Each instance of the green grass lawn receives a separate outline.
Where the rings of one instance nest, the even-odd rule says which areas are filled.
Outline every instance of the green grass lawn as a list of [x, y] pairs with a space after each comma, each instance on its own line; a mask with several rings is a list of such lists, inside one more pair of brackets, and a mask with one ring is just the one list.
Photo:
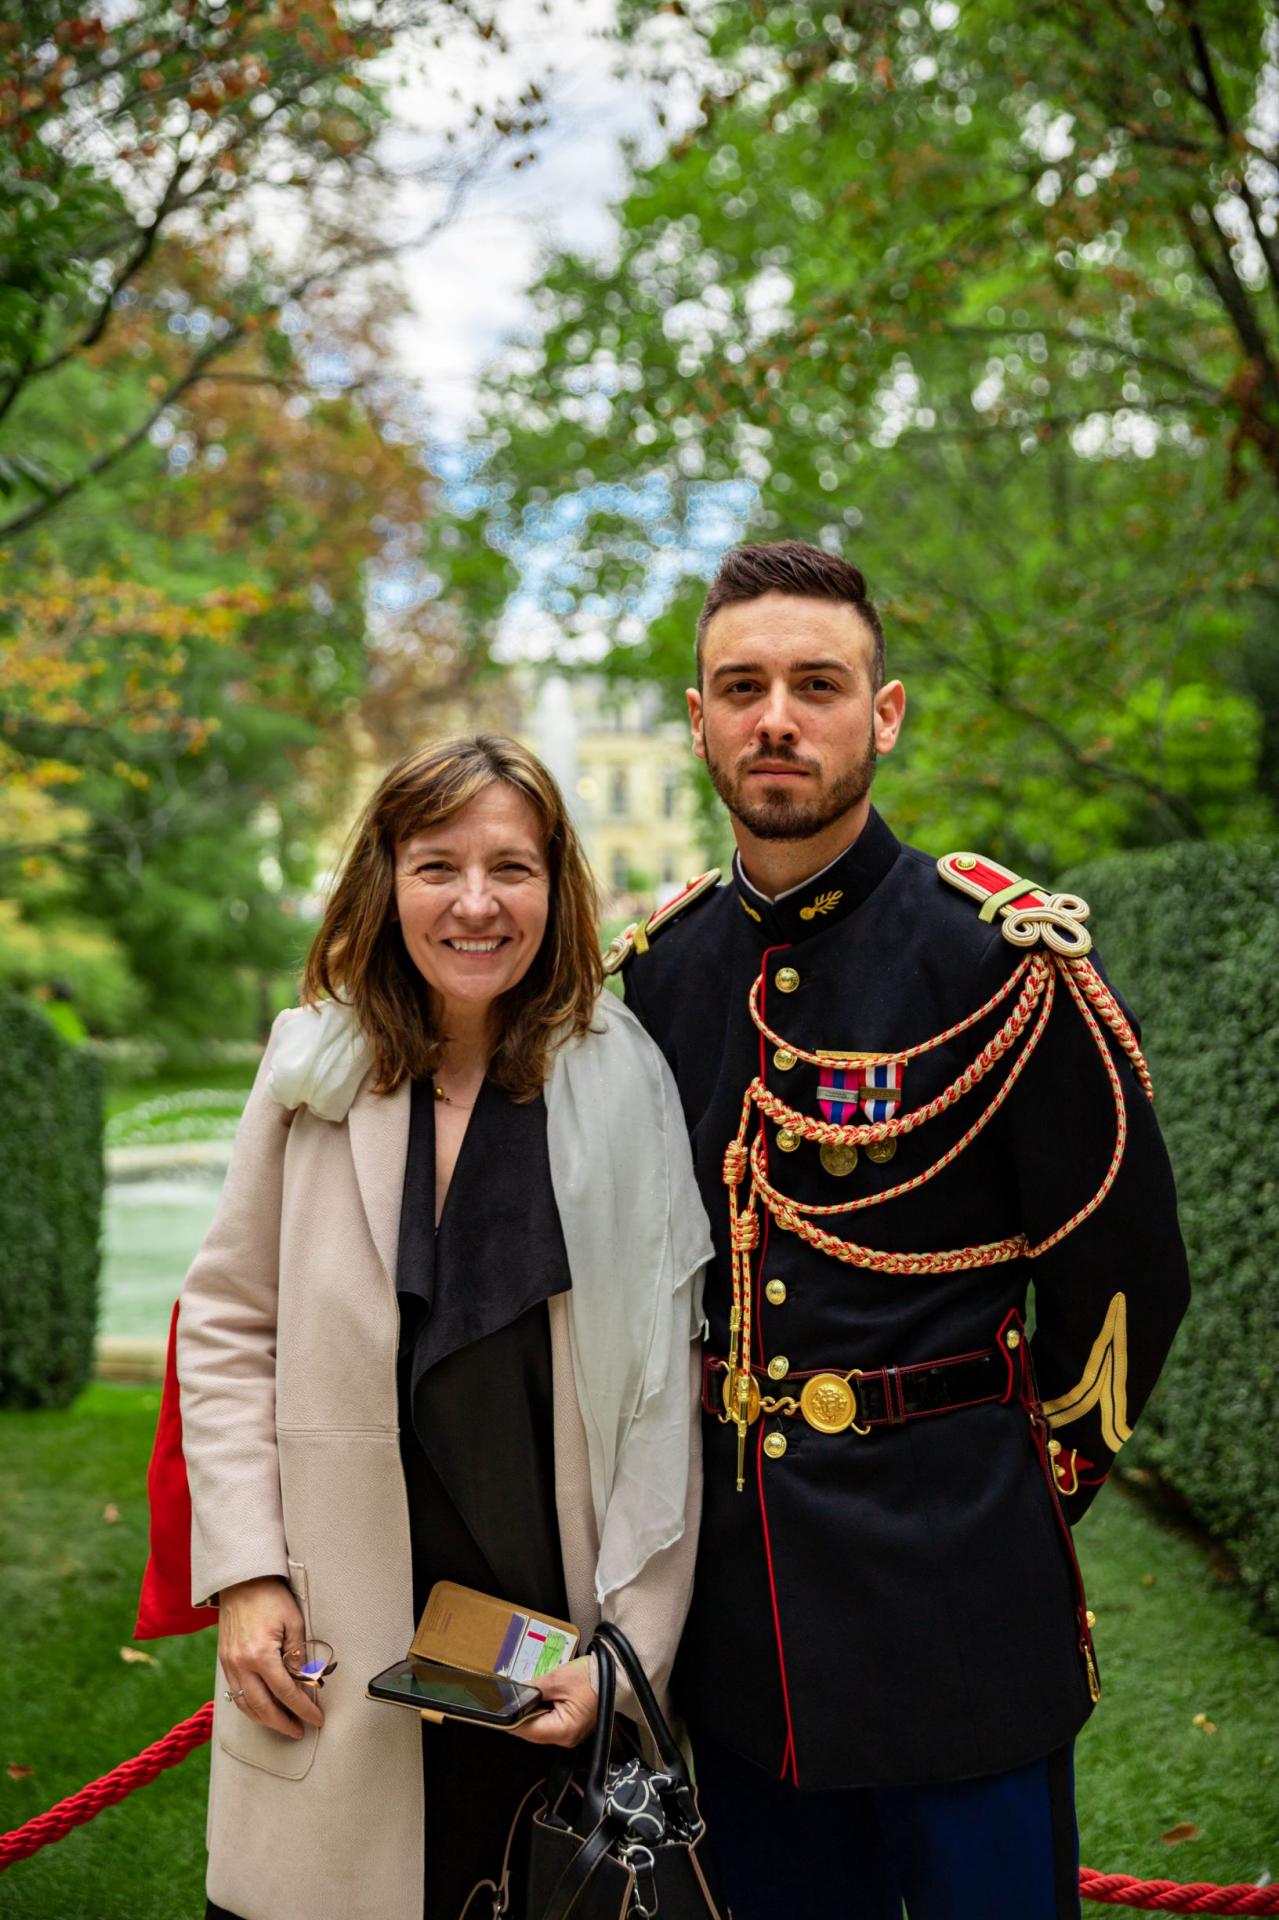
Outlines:
[[[1267, 1869], [1279, 1875], [1279, 1643], [1256, 1632], [1240, 1594], [1218, 1580], [1200, 1550], [1158, 1526], [1126, 1496], [1112, 1489], [1079, 1530], [1103, 1665], [1105, 1698], [1078, 1748], [1083, 1861], [1098, 1869], [1183, 1880], [1256, 1881]], [[96, 1385], [66, 1414], [0, 1414], [0, 1616], [5, 1622], [5, 1658], [0, 1664], [0, 1831], [18, 1825], [152, 1741], [211, 1697], [213, 1634], [152, 1644], [153, 1666], [124, 1663], [146, 1548], [145, 1469], [158, 1400], [156, 1391]], [[203, 1910], [203, 1829], [207, 1747], [128, 1801], [0, 1877], [0, 1915], [17, 1920], [197, 1920]], [[1186, 1822], [1199, 1837], [1170, 1850], [1161, 1835]], [[1201, 1713], [1216, 1726], [1211, 1734], [1194, 1724]], [[30, 1775], [13, 1780], [10, 1767], [31, 1767]], [[103, 1519], [110, 1502], [119, 1520]]]
[[[151, 1644], [154, 1665], [126, 1664], [147, 1540], [146, 1471], [159, 1391], [94, 1386], [66, 1413], [0, 1414], [0, 1617], [5, 1621], [6, 1658], [0, 1664], [0, 1830], [14, 1827], [141, 1749], [212, 1697], [213, 1633]], [[207, 1746], [117, 1809], [0, 1876], [0, 1915], [28, 1920], [195, 1920], [203, 1913], [203, 1804], [208, 1778]], [[29, 1777], [11, 1779], [13, 1766], [33, 1768]], [[119, 1510], [118, 1521], [103, 1519], [109, 1503]]]

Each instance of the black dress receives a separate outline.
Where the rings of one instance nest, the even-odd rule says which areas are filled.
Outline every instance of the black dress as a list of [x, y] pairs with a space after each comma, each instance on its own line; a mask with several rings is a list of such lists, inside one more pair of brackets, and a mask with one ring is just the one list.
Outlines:
[[[397, 1260], [401, 1331], [398, 1372], [400, 1445], [409, 1510], [415, 1615], [420, 1616], [434, 1582], [446, 1578], [564, 1619], [568, 1613], [555, 1510], [551, 1356], [547, 1300], [571, 1286], [567, 1257], [551, 1185], [544, 1100], [518, 1104], [486, 1079], [463, 1140], [437, 1233], [435, 1226], [434, 1090], [430, 1082], [414, 1082]], [[488, 1729], [423, 1723], [422, 1746], [426, 1815], [424, 1920], [456, 1920], [477, 1882], [498, 1877], [511, 1821], [523, 1796], [548, 1770], [550, 1751]], [[486, 1920], [489, 1906], [478, 1897], [467, 1920]], [[205, 1920], [237, 1920], [210, 1902]]]
[[[414, 1083], [397, 1264], [401, 1325], [399, 1388], [401, 1450], [409, 1507], [415, 1610], [419, 1616], [436, 1580], [452, 1580], [565, 1618], [567, 1606], [555, 1511], [550, 1337], [546, 1301], [570, 1287], [567, 1258], [551, 1185], [544, 1101], [516, 1103], [486, 1080], [468, 1125], [436, 1233], [434, 1095], [430, 1083]], [[423, 1725], [423, 1761], [426, 1807], [425, 1920], [456, 1920], [476, 1882], [498, 1875], [512, 1817], [525, 1792], [547, 1772], [549, 1752], [489, 1729]], [[475, 1920], [489, 1909], [477, 1899]]]

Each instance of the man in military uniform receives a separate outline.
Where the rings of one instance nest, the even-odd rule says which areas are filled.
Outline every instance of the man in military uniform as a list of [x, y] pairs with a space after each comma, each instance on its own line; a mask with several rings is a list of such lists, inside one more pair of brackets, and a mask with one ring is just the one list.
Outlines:
[[734, 1920], [897, 1920], [904, 1900], [911, 1920], [1056, 1920], [1079, 1913], [1071, 1745], [1099, 1693], [1098, 1664], [1071, 1535], [1153, 1387], [1189, 1291], [1173, 1188], [1135, 1032], [1089, 951], [1088, 908], [973, 852], [933, 859], [901, 844], [869, 803], [876, 758], [894, 747], [906, 705], [902, 684], [885, 679], [882, 627], [857, 568], [796, 541], [733, 551], [712, 585], [698, 626], [698, 686], [688, 694], [694, 744], [730, 813], [738, 847], [728, 885], [711, 875], [614, 947], [628, 1003], [663, 1049], [678, 1081], [718, 1253], [707, 1296], [704, 1514], [693, 1603], [676, 1679]]

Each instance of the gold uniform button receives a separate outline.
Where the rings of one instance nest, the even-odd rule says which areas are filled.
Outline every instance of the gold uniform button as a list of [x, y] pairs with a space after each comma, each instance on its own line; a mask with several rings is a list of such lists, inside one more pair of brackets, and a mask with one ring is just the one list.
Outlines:
[[778, 1148], [784, 1152], [792, 1152], [797, 1150], [801, 1143], [801, 1136], [786, 1128], [780, 1128], [776, 1136]]
[[966, 853], [954, 856], [953, 864], [956, 870], [965, 872], [972, 871], [977, 866], [977, 860], [975, 856]]
[[774, 1357], [769, 1361], [767, 1371], [772, 1380], [783, 1380], [789, 1372], [789, 1359], [782, 1354]]
[[794, 992], [800, 984], [800, 976], [795, 968], [788, 966], [780, 967], [775, 976], [775, 985], [779, 991], [788, 994]]
[[798, 1056], [792, 1049], [783, 1046], [776, 1049], [773, 1056], [774, 1066], [780, 1071], [786, 1072], [794, 1068], [797, 1063]]
[[763, 1448], [766, 1455], [772, 1459], [779, 1459], [786, 1453], [788, 1444], [785, 1436], [780, 1433], [775, 1432], [767, 1434], [763, 1442]]
[[787, 1297], [787, 1287], [782, 1279], [772, 1278], [765, 1285], [765, 1297], [770, 1304], [777, 1305], [783, 1304]]
[[1007, 1346], [1009, 1350], [1015, 1350], [1020, 1346], [1022, 1337], [1020, 1332], [1015, 1328], [1009, 1330], [1005, 1337]]

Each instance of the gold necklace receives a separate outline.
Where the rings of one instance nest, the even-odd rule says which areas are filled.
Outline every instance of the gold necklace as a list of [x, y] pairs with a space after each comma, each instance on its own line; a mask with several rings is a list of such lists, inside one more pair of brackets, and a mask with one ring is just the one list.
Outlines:
[[439, 1083], [434, 1083], [434, 1092], [436, 1100], [447, 1104], [454, 1105], [458, 1111], [470, 1112], [474, 1110], [475, 1102], [465, 1103], [454, 1100]]

